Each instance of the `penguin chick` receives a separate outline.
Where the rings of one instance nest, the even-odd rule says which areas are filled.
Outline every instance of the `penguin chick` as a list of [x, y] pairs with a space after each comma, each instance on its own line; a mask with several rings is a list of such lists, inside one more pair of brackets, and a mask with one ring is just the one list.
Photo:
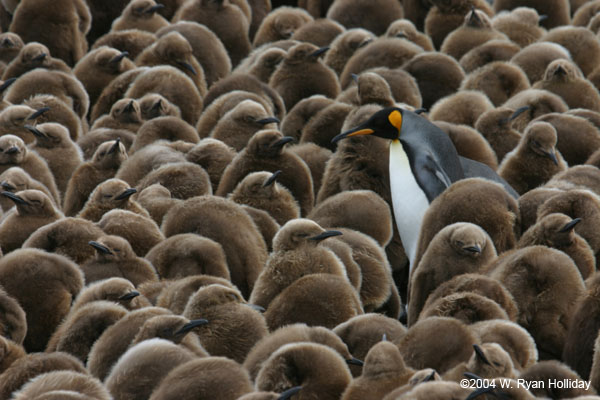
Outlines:
[[148, 252], [145, 257], [156, 269], [159, 276], [163, 279], [180, 279], [188, 276], [199, 275], [210, 275], [219, 277], [230, 280], [230, 276], [228, 268], [225, 254], [221, 245], [213, 240], [194, 234], [190, 233], [188, 234], [181, 234], [172, 236], [159, 243]]
[[475, 47], [467, 52], [460, 58], [459, 63], [466, 73], [470, 73], [487, 64], [496, 61], [510, 61], [513, 56], [518, 53], [521, 49], [517, 44], [503, 39], [496, 40], [492, 40]]
[[[551, 6], [543, 1], [532, 1], [525, 3], [530, 7], [534, 8], [541, 15], [545, 15], [548, 17], [541, 22], [543, 26], [548, 29], [563, 25], [568, 25], [570, 21], [570, 9], [568, 1], [560, 1]], [[518, 2], [511, 0], [501, 0], [493, 3], [494, 11], [498, 13], [503, 10], [511, 10], [521, 5], [523, 5]]]
[[543, 80], [536, 83], [532, 88], [547, 90], [560, 96], [567, 104], [571, 108], [583, 108], [595, 111], [600, 111], [600, 95], [597, 88], [586, 79], [584, 79], [578, 67], [572, 62], [563, 59], [559, 59], [553, 61], [547, 66]]
[[540, 16], [535, 8], [525, 7], [517, 7], [508, 12], [502, 12], [497, 14], [492, 20], [492, 27], [496, 30], [501, 32], [508, 36], [510, 40], [517, 44], [522, 48], [538, 41], [544, 35], [546, 31], [537, 24], [540, 22]]
[[510, 61], [520, 67], [527, 75], [531, 85], [543, 79], [548, 65], [553, 61], [559, 59], [571, 60], [571, 56], [568, 50], [560, 44], [549, 42], [536, 42], [525, 47], [513, 56]]
[[363, 28], [378, 36], [383, 35], [390, 24], [396, 20], [403, 18], [404, 14], [402, 6], [393, 1], [385, 0], [379, 0], [368, 3], [364, 3], [353, 0], [338, 1], [333, 2], [326, 14], [327, 18], [331, 19], [340, 23], [347, 29], [358, 28]]
[[127, 240], [138, 257], [143, 257], [151, 248], [164, 239], [159, 227], [150, 217], [127, 210], [119, 209], [114, 209], [105, 213], [97, 224], [106, 234], [120, 236]]
[[285, 57], [287, 53], [285, 50], [276, 47], [272, 47], [263, 50], [253, 63], [244, 69], [240, 65], [235, 71], [242, 71], [256, 77], [261, 81], [267, 83], [269, 82], [271, 76], [277, 67]]
[[493, 104], [497, 107], [504, 103], [515, 94], [519, 92], [531, 88], [528, 79], [524, 72], [517, 66], [507, 61], [495, 61], [487, 64], [469, 74], [461, 84], [461, 90], [479, 90], [486, 94]]
[[[15, 11], [10, 27], [10, 31], [16, 33], [26, 42], [37, 41], [47, 46], [52, 54], [66, 62], [69, 66], [73, 66], [87, 52], [88, 46], [85, 37], [90, 28], [91, 16], [88, 6], [84, 1], [66, 1], [50, 4], [43, 0], [28, 0], [20, 4], [19, 10]], [[39, 14], [40, 7], [48, 7], [44, 15]], [[52, 35], [48, 34], [46, 27], [53, 26]]]
[[31, 42], [22, 47], [18, 54], [7, 66], [2, 75], [2, 80], [7, 80], [11, 78], [17, 78], [29, 71], [38, 68], [42, 68], [50, 70], [56, 70], [68, 73], [71, 73], [71, 69], [63, 60], [51, 57], [50, 52], [47, 47], [40, 43], [35, 42]]
[[160, 226], [164, 217], [171, 207], [182, 200], [172, 198], [169, 190], [160, 184], [158, 183], [149, 186], [141, 190], [137, 196], [136, 200], [150, 215], [156, 224]]
[[46, 348], [46, 352], [62, 351], [71, 354], [84, 363], [86, 363], [90, 349], [94, 343], [106, 329], [129, 312], [123, 307], [107, 301], [96, 301], [82, 306], [71, 312], [57, 328], [50, 339]]
[[298, 400], [316, 398], [327, 400], [340, 399], [345, 388], [351, 381], [351, 374], [342, 357], [333, 350], [324, 345], [313, 343], [295, 343], [282, 346], [266, 360], [256, 379], [256, 389], [264, 391], [270, 391], [283, 392], [291, 387], [303, 386], [295, 396]]
[[115, 78], [119, 75], [135, 68], [135, 64], [128, 58], [129, 53], [125, 51], [120, 51], [113, 48], [102, 46], [89, 52], [77, 63], [73, 69], [73, 73], [78, 80], [83, 84], [89, 96], [90, 105], [94, 105], [105, 87]]
[[23, 400], [32, 398], [47, 399], [72, 399], [91, 398], [101, 400], [107, 400], [111, 399], [111, 394], [100, 381], [90, 376], [86, 372], [63, 371], [51, 371], [37, 376], [25, 385], [14, 394], [14, 399]]
[[295, 31], [291, 39], [303, 42], [308, 42], [320, 47], [329, 45], [337, 36], [345, 31], [344, 27], [340, 24], [330, 19], [323, 18], [319, 18], [303, 25]]
[[109, 301], [117, 304], [129, 310], [136, 310], [150, 305], [147, 299], [140, 295], [131, 282], [123, 278], [118, 277], [114, 277], [91, 283], [83, 288], [79, 294], [75, 299], [71, 309], [73, 311], [86, 305], [98, 301]]
[[236, 399], [245, 394], [253, 392], [254, 388], [246, 370], [234, 361], [223, 357], [207, 357], [200, 359], [194, 360], [181, 365], [170, 372], [153, 392], [150, 400], [164, 399], [169, 400], [190, 400], [195, 399], [199, 396], [217, 399]]
[[584, 76], [590, 75], [596, 67], [600, 58], [600, 44], [593, 32], [584, 27], [568, 26], [562, 26], [551, 30], [538, 41], [545, 42], [551, 42], [559, 44], [569, 51], [572, 59], [582, 71]]
[[[530, 246], [516, 251], [502, 258], [494, 269], [489, 272], [489, 276], [502, 282], [514, 297], [519, 309], [518, 323], [528, 330], [535, 339], [541, 358], [560, 357], [567, 337], [567, 321], [574, 311], [578, 301], [584, 294], [585, 288], [580, 274], [573, 261], [563, 252], [543, 246]], [[563, 293], [570, 293], [567, 297], [559, 295]]]
[[490, 262], [496, 257], [496, 250], [490, 237], [484, 230], [475, 224], [458, 222], [445, 227], [434, 236], [418, 264], [411, 272], [409, 291], [409, 300], [407, 309], [409, 326], [413, 325], [418, 319], [421, 311], [430, 294], [437, 287], [454, 276], [466, 273], [478, 273]]
[[93, 44], [91, 48], [92, 50], [100, 47], [105, 46], [128, 52], [130, 59], [134, 59], [146, 48], [153, 44], [156, 40], [156, 35], [152, 33], [135, 29], [130, 30], [116, 31], [108, 32], [99, 37]]
[[375, 39], [375, 35], [371, 32], [365, 29], [359, 28], [347, 29], [344, 33], [337, 36], [330, 45], [330, 50], [328, 50], [325, 56], [324, 61], [325, 64], [335, 71], [338, 76], [341, 74], [348, 60], [351, 58], [355, 51], [371, 42]]
[[277, 182], [277, 180], [282, 171], [271, 173], [265, 172], [254, 172], [249, 174], [237, 185], [235, 189], [229, 196], [230, 199], [239, 204], [245, 204], [266, 211], [281, 225], [292, 219], [300, 218], [300, 210], [298, 204], [289, 190]]
[[[144, 147], [160, 140], [171, 142], [175, 142], [179, 141], [196, 144], [199, 140], [199, 136], [195, 129], [188, 123], [175, 116], [165, 116], [152, 119], [143, 123], [138, 129], [133, 142], [128, 152], [132, 154]], [[140, 108], [142, 106], [140, 102]]]
[[332, 155], [331, 150], [310, 142], [299, 144], [294, 146], [290, 146], [289, 150], [296, 154], [306, 163], [310, 170], [313, 182], [313, 192], [316, 194], [321, 186], [323, 177], [327, 163]]
[[282, 185], [289, 189], [299, 203], [302, 217], [306, 215], [312, 208], [314, 197], [312, 190], [312, 180], [309, 169], [301, 158], [282, 147], [291, 141], [291, 137], [285, 137], [279, 132], [275, 130], [264, 130], [256, 133], [250, 140], [245, 148], [231, 162], [224, 172], [216, 192], [216, 196], [224, 196], [233, 191], [239, 182], [248, 174], [255, 171], [267, 171], [274, 172], [278, 170], [282, 171], [279, 181]]
[[524, 107], [528, 107], [527, 111], [523, 113], [523, 117], [516, 119], [513, 123], [513, 128], [522, 133], [529, 123], [534, 119], [549, 113], [562, 113], [567, 111], [568, 107], [561, 97], [545, 90], [533, 89], [527, 89], [516, 94], [507, 101], [503, 106], [516, 110]]
[[0, 61], [8, 65], [18, 54], [20, 50], [24, 45], [24, 43], [20, 36], [12, 32], [3, 32], [0, 36]]
[[567, 169], [567, 165], [561, 154], [556, 150], [557, 140], [556, 130], [550, 123], [536, 122], [529, 125], [525, 131], [517, 147], [507, 155], [499, 167], [498, 174], [510, 184], [518, 193], [522, 194], [547, 182], [553, 175]]
[[193, 275], [173, 281], [169, 281], [168, 285], [157, 295], [156, 306], [166, 308], [177, 314], [182, 314], [189, 299], [199, 288], [214, 284], [219, 284], [226, 287], [235, 288], [235, 286], [227, 279], [209, 275]]
[[[95, 104], [91, 110], [89, 119], [93, 122], [101, 116], [105, 114], [109, 114], [110, 110], [114, 103], [124, 97], [126, 92], [133, 81], [149, 69], [148, 67], [138, 67], [134, 69], [127, 71], [113, 79], [102, 91]], [[145, 94], [141, 94], [138, 98]]]
[[238, 362], [242, 363], [253, 346], [261, 339], [269, 333], [264, 317], [257, 311], [248, 306], [238, 290], [230, 288], [217, 284], [213, 284], [201, 288], [190, 297], [183, 313], [185, 317], [193, 320], [201, 318], [206, 319], [211, 322], [196, 329], [203, 347], [213, 356], [225, 356]]
[[127, 152], [130, 149], [135, 138], [135, 133], [128, 130], [122, 129], [99, 128], [90, 131], [83, 137], [78, 140], [77, 145], [82, 149], [84, 160], [88, 161], [92, 159], [95, 152], [102, 143], [109, 141], [114, 141], [118, 139], [122, 142]]
[[320, 55], [323, 54], [326, 48], [318, 48], [314, 45], [307, 43], [302, 43], [290, 48], [285, 58], [277, 68], [271, 77], [269, 82], [269, 86], [279, 93], [285, 104], [286, 109], [290, 109], [302, 99], [315, 94], [322, 94], [327, 97], [334, 98], [338, 96], [341, 89], [336, 74], [319, 59]]
[[194, 21], [205, 26], [216, 34], [225, 47], [231, 59], [232, 66], [236, 66], [243, 59], [247, 56], [251, 49], [251, 45], [248, 33], [249, 27], [249, 22], [243, 12], [234, 2], [227, 0], [216, 2], [208, 0], [195, 0], [184, 3], [176, 12], [171, 21], [172, 23], [176, 23], [180, 21]]
[[596, 167], [592, 165], [579, 165], [570, 168], [563, 172], [558, 174], [549, 181], [546, 187], [551, 187], [568, 190], [572, 188], [583, 189], [588, 189], [592, 191], [596, 194], [600, 194], [599, 186], [600, 184], [600, 170]]
[[478, 294], [467, 292], [460, 292], [441, 297], [431, 301], [428, 299], [420, 314], [420, 319], [425, 319], [434, 316], [447, 317], [451, 317], [470, 325], [476, 322], [484, 320], [497, 319], [508, 320], [509, 318], [506, 311], [497, 303], [493, 300], [485, 296]]
[[38, 117], [48, 110], [46, 107], [39, 110], [32, 109], [31, 107], [23, 105], [11, 105], [0, 112], [0, 130], [21, 138], [25, 143], [32, 143], [35, 137], [29, 130], [25, 128], [25, 125], [30, 124], [35, 124]]
[[172, 207], [163, 220], [162, 228], [166, 238], [181, 233], [195, 233], [209, 238], [221, 244], [226, 255], [228, 265], [231, 276], [231, 282], [239, 288], [246, 299], [250, 294], [257, 278], [261, 271], [267, 258], [267, 252], [266, 245], [256, 226], [246, 212], [238, 205], [232, 201], [215, 196], [201, 196], [189, 199]]
[[395, 37], [405, 39], [415, 43], [426, 51], [434, 51], [433, 43], [429, 37], [423, 33], [418, 31], [413, 22], [408, 19], [397, 19], [390, 24], [387, 29], [385, 35], [389, 37]]
[[118, 101], [111, 108], [110, 114], [99, 118], [95, 121], [91, 129], [107, 128], [114, 129], [125, 129], [135, 133], [138, 131], [143, 122], [140, 109], [139, 104], [135, 99], [126, 98]]
[[244, 100], [224, 115], [211, 132], [211, 137], [220, 140], [233, 148], [237, 151], [241, 151], [247, 144], [250, 138], [258, 131], [264, 129], [277, 129], [276, 125], [279, 121], [276, 117], [270, 116], [267, 110], [260, 104], [251, 100]]
[[148, 93], [138, 100], [140, 108], [142, 119], [146, 121], [155, 118], [166, 116], [173, 116], [179, 118], [181, 117], [181, 113], [178, 107], [167, 99], [159, 94], [153, 93]]
[[138, 213], [144, 216], [150, 215], [136, 202], [130, 198], [137, 190], [131, 187], [125, 182], [121, 180], [112, 178], [105, 181], [99, 184], [90, 195], [88, 200], [79, 214], [78, 217], [90, 220], [94, 222], [98, 222], [106, 212], [116, 208], [120, 208]]
[[[460, 321], [453, 318], [443, 317], [429, 317], [418, 322], [409, 329], [404, 336], [394, 342], [398, 347], [406, 364], [415, 369], [432, 368], [442, 374], [449, 370], [457, 364], [468, 361], [472, 354], [473, 350], [472, 344], [477, 342], [476, 337], [470, 328]], [[436, 333], [441, 331], [448, 332], [441, 341]]]
[[120, 17], [114, 20], [111, 27], [111, 31], [120, 31], [134, 29], [155, 33], [160, 29], [169, 25], [169, 22], [157, 12], [165, 7], [165, 6], [152, 0], [136, 0], [129, 3], [122, 12]]
[[531, 335], [522, 327], [515, 322], [503, 320], [488, 320], [486, 321], [481, 321], [471, 325], [471, 327], [479, 337], [482, 344], [489, 343], [498, 343], [511, 356], [513, 365], [517, 371], [522, 371], [537, 363], [538, 354], [535, 342]]
[[66, 216], [74, 216], [82, 209], [89, 196], [99, 183], [114, 177], [122, 162], [127, 159], [127, 153], [124, 145], [118, 139], [114, 141], [108, 141], [101, 144], [95, 152], [91, 160], [80, 165], [73, 173], [68, 182], [64, 198], [64, 205], [63, 209]]
[[2, 192], [1, 195], [7, 197], [13, 201], [16, 206], [16, 210], [5, 217], [0, 224], [0, 244], [3, 254], [8, 253], [21, 247], [30, 235], [39, 228], [60, 219], [63, 215], [55, 206], [52, 201], [45, 193], [32, 189], [15, 193], [9, 192]]
[[486, 95], [479, 91], [469, 90], [460, 90], [459, 92], [441, 99], [436, 102], [432, 107], [429, 115], [430, 121], [436, 121], [440, 120], [456, 124], [463, 124], [473, 127], [480, 116], [484, 113], [493, 109], [494, 106]]
[[19, 359], [24, 357], [26, 353], [23, 347], [19, 344], [13, 341], [2, 336], [0, 336], [0, 373], [2, 373], [10, 367], [13, 363]]
[[147, 176], [138, 183], [138, 190], [143, 190], [153, 184], [160, 184], [168, 189], [173, 198], [185, 200], [192, 197], [204, 195], [212, 193], [212, 189], [208, 175], [203, 168], [194, 163], [186, 162], [170, 163], [163, 165], [146, 175]]
[[280, 40], [284, 40], [292, 38], [294, 32], [304, 25], [314, 20], [311, 15], [303, 9], [294, 7], [287, 7], [279, 7], [269, 13], [262, 21], [254, 37], [253, 43], [254, 49], [262, 45]]
[[144, 341], [130, 348], [120, 358], [104, 381], [106, 387], [114, 398], [149, 398], [152, 392], [168, 374], [172, 370], [178, 366], [194, 359], [195, 355], [191, 352], [167, 340], [157, 338]]
[[478, 376], [484, 379], [492, 379], [497, 377], [510, 378], [516, 378], [517, 374], [515, 373], [512, 361], [510, 356], [498, 343], [485, 343], [481, 345], [473, 344], [474, 352], [468, 362], [464, 362], [457, 365], [443, 375], [444, 380], [460, 381], [464, 377], [464, 373], [467, 372]]
[[440, 47], [440, 51], [453, 57], [458, 61], [465, 54], [470, 50], [479, 45], [491, 40], [508, 39], [506, 35], [494, 29], [490, 17], [485, 12], [477, 9], [473, 9], [465, 15], [463, 25], [449, 33], [444, 39]]
[[363, 371], [360, 377], [356, 378], [348, 385], [341, 398], [345, 400], [362, 399], [371, 396], [376, 396], [376, 398], [382, 398], [388, 393], [400, 386], [406, 384], [415, 371], [410, 368], [407, 368], [403, 360], [399, 350], [392, 342], [386, 341], [381, 341], [372, 347], [367, 354], [364, 364]]
[[[526, 370], [521, 374], [520, 379], [523, 379], [525, 383], [530, 384], [534, 381], [540, 382], [561, 381], [569, 380], [582, 381], [582, 379], [578, 374], [563, 363], [557, 360], [545, 360], [537, 363]], [[579, 396], [593, 395], [595, 393], [592, 388], [586, 390], [585, 388], [577, 385], [567, 386], [561, 388], [551, 388], [541, 387], [535, 388], [531, 387], [530, 392], [538, 398], [543, 397], [555, 396], [558, 398], [576, 398]]]
[[19, 345], [23, 343], [27, 330], [27, 325], [25, 313], [22, 308], [15, 299], [3, 290], [0, 285], [0, 336], [9, 340]]
[[236, 155], [235, 150], [220, 141], [210, 138], [206, 138], [201, 141], [192, 149], [186, 154], [186, 159], [189, 161], [199, 165], [205, 169], [209, 176], [213, 190], [213, 192], [216, 192], [219, 182], [224, 171]]
[[[34, 249], [20, 249], [3, 256], [0, 260], [0, 280], [5, 291], [19, 302], [26, 314], [27, 324], [27, 334], [23, 343], [25, 348], [28, 352], [43, 351], [51, 334], [70, 310], [72, 300], [83, 287], [83, 275], [77, 265], [66, 257]], [[35, 287], [30, 283], [35, 282]]]
[[110, 236], [103, 236], [94, 241], [88, 242], [96, 251], [96, 256], [94, 260], [91, 260], [81, 265], [82, 270], [85, 276], [86, 284], [111, 277], [122, 277], [132, 282], [136, 287], [145, 282], [158, 280], [156, 272], [151, 264], [144, 259], [137, 257], [133, 251], [130, 244], [122, 237]]
[[575, 227], [582, 219], [573, 219], [563, 214], [557, 213], [555, 214], [550, 214], [538, 219], [537, 223], [524, 232], [517, 244], [517, 248], [522, 248], [535, 245], [543, 245], [557, 249], [562, 251], [571, 257], [577, 266], [584, 280], [588, 278], [596, 269], [596, 262], [593, 251], [585, 239], [575, 232]]
[[71, 140], [76, 141], [83, 136], [84, 130], [81, 119], [75, 113], [64, 101], [53, 95], [37, 95], [25, 101], [25, 104], [37, 110], [40, 110], [44, 108], [50, 108], [36, 119], [37, 124], [41, 124], [47, 122], [59, 123], [68, 129]]
[[501, 163], [505, 156], [516, 147], [521, 139], [521, 134], [515, 129], [512, 126], [513, 121], [530, 108], [525, 107], [515, 110], [505, 107], [497, 107], [480, 115], [475, 124], [475, 129], [483, 136], [493, 149], [497, 157], [497, 161]]
[[562, 354], [563, 361], [572, 368], [585, 380], [590, 380], [595, 347], [594, 344], [598, 335], [597, 332], [600, 325], [595, 313], [597, 309], [598, 290], [600, 283], [599, 275], [595, 272], [586, 282], [586, 287], [585, 294], [578, 301], [569, 322], [565, 345]]
[[[9, 192], [16, 192], [31, 189], [39, 190], [43, 192], [54, 201], [54, 200], [49, 190], [42, 184], [38, 181], [33, 179], [29, 174], [19, 167], [11, 167], [4, 171], [0, 176], [0, 192], [8, 191]], [[4, 212], [6, 212], [16, 204], [9, 198], [4, 196], [0, 196], [0, 204]]]
[[329, 273], [340, 276], [346, 277], [345, 268], [337, 256], [327, 248], [319, 245], [321, 241], [329, 237], [340, 235], [339, 231], [327, 231], [311, 220], [303, 219], [294, 219], [285, 224], [276, 235], [273, 240], [273, 251], [266, 263], [256, 282], [249, 301], [267, 309], [270, 302], [280, 293], [298, 279], [308, 274], [321, 273]]
[[65, 193], [70, 179], [74, 172], [83, 161], [81, 151], [75, 143], [71, 139], [68, 131], [63, 125], [50, 122], [34, 126], [25, 125], [36, 137], [35, 143], [29, 147], [33, 150], [45, 160], [54, 177], [57, 188], [61, 194]]
[[178, 69], [189, 77], [195, 84], [201, 96], [205, 96], [207, 89], [204, 74], [202, 67], [194, 56], [192, 47], [183, 35], [177, 32], [170, 32], [161, 37], [151, 46], [146, 49], [137, 57], [135, 61], [138, 66], [147, 66], [170, 65]]

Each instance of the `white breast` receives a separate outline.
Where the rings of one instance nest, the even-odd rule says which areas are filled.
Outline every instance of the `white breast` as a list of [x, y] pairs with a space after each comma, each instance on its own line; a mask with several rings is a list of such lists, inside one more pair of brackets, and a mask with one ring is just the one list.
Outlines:
[[390, 146], [389, 161], [389, 168], [391, 195], [396, 223], [401, 239], [402, 243], [410, 262], [410, 270], [414, 269], [414, 263], [418, 242], [419, 234], [424, 214], [429, 206], [429, 202], [425, 194], [418, 184], [411, 170], [408, 157], [400, 141], [398, 140], [393, 140]]

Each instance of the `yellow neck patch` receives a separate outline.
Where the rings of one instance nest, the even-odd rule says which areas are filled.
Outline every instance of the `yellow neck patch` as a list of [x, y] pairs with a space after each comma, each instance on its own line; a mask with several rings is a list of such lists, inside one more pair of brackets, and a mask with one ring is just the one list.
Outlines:
[[391, 124], [400, 132], [402, 124], [402, 115], [400, 111], [396, 110], [394, 110], [388, 115], [388, 119]]

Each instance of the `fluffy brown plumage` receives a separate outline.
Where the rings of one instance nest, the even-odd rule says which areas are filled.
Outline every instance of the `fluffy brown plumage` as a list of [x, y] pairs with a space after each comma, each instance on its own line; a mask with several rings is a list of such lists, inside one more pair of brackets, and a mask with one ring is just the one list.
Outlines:
[[151, 32], [155, 32], [164, 27], [169, 25], [169, 22], [161, 15], [157, 12], [165, 6], [152, 0], [136, 0], [129, 3], [123, 10], [120, 17], [114, 20], [111, 27], [111, 31], [118, 31], [134, 29]]
[[130, 198], [137, 190], [131, 187], [124, 181], [117, 179], [111, 178], [99, 184], [90, 195], [88, 200], [83, 207], [81, 211], [77, 216], [81, 218], [90, 220], [94, 222], [98, 222], [104, 214], [113, 209], [118, 208], [127, 210], [138, 213], [145, 216], [150, 216], [139, 204]]

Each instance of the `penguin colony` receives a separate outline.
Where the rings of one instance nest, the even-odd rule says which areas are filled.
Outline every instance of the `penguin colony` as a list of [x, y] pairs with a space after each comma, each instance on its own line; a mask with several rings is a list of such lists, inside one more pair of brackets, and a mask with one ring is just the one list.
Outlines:
[[[7, 399], [357, 399], [600, 399], [600, 274], [597, 270], [600, 241], [600, 0], [1, 0], [0, 11], [0, 400]], [[496, 387], [460, 387], [464, 377], [496, 382]]]

